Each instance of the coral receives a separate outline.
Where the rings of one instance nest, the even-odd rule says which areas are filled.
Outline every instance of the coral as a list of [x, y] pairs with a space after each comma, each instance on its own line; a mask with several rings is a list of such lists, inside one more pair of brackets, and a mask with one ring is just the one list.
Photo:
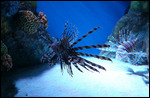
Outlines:
[[37, 15], [36, 9], [37, 7], [37, 1], [20, 1], [19, 11], [20, 10], [29, 10], [33, 12], [33, 13]]
[[8, 23], [6, 19], [5, 18], [1, 16], [1, 34], [7, 34], [9, 30], [8, 31], [9, 26], [8, 28]]
[[7, 71], [11, 69], [13, 65], [11, 56], [8, 54], [7, 54], [1, 58], [1, 71], [7, 70]]
[[41, 25], [43, 25], [45, 30], [46, 29], [48, 28], [48, 24], [47, 26], [48, 22], [46, 14], [45, 16], [44, 13], [40, 11], [38, 15], [39, 21], [40, 19]]
[[149, 1], [132, 1], [131, 3], [130, 10], [134, 10], [139, 12], [140, 11], [145, 11], [145, 12], [149, 11]]
[[32, 7], [37, 8], [37, 1], [23, 1], [29, 3], [30, 3]]
[[2, 13], [1, 14], [5, 16], [9, 16], [13, 15], [17, 13], [19, 7], [20, 1], [4, 1], [2, 2], [1, 3], [1, 11]]
[[8, 36], [13, 37], [13, 34], [15, 31], [14, 32], [15, 28], [13, 22], [11, 20], [14, 18], [12, 17], [8, 17], [10, 18], [2, 16], [1, 17], [1, 38], [2, 40], [4, 36]]
[[16, 18], [16, 25], [18, 29], [23, 31], [27, 33], [28, 34], [35, 34], [33, 33], [37, 32], [38, 27], [39, 23], [39, 21], [37, 17], [33, 14], [34, 13], [28, 10], [22, 10], [18, 12]]
[[[130, 30], [131, 28], [133, 33], [134, 33], [142, 31], [144, 31], [143, 26], [147, 25], [148, 23], [149, 25], [149, 6], [146, 5], [149, 5], [149, 3], [145, 1], [132, 1], [130, 7], [130, 8], [127, 14], [126, 14], [122, 17], [121, 18], [117, 23], [113, 30], [113, 35], [115, 38], [118, 34], [114, 32], [117, 32], [123, 28], [123, 27], [127, 27], [128, 26]], [[140, 9], [145, 9], [143, 10], [138, 10]], [[145, 4], [146, 6], [144, 6]]]
[[7, 46], [2, 42], [2, 39], [1, 42], [1, 57], [6, 55], [8, 52]]
[[[41, 21], [38, 17], [37, 18], [38, 14], [36, 11], [37, 5], [37, 1], [19, 1], [19, 7], [17, 10], [17, 14], [16, 12], [12, 14], [12, 12], [10, 17], [7, 16], [7, 9], [11, 9], [9, 7], [9, 3], [15, 4], [14, 3], [16, 2], [11, 1], [7, 1], [5, 2], [1, 2], [2, 7], [4, 7], [5, 8], [1, 8], [2, 13], [1, 17], [1, 58], [5, 59], [4, 58], [3, 56], [5, 56], [6, 59], [6, 54], [8, 54], [12, 57], [13, 61], [14, 68], [21, 67], [29, 66], [38, 64], [42, 63], [39, 60], [43, 53], [45, 53], [47, 50], [47, 46], [49, 45], [50, 41], [48, 41], [44, 40], [41, 36], [43, 36], [53, 41], [55, 40], [46, 30], [46, 24], [47, 19], [46, 15], [42, 17], [41, 16]], [[6, 69], [9, 64], [6, 65], [6, 62], [3, 69]], [[2, 42], [2, 40], [5, 44], [5, 45]], [[6, 48], [5, 46], [6, 44], [7, 46]], [[16, 9], [13, 10], [16, 11]], [[45, 29], [44, 27], [45, 24]]]
[[48, 34], [48, 32], [39, 31], [36, 33], [29, 35], [24, 32], [25, 31], [18, 30], [15, 34], [16, 38], [15, 39], [9, 36], [4, 36], [3, 39], [6, 39], [4, 41], [6, 44], [9, 50], [9, 54], [10, 54], [13, 60], [13, 65], [16, 65], [12, 67], [15, 68], [13, 69], [20, 67], [20, 68], [30, 66], [36, 66], [36, 64], [40, 64], [41, 63], [39, 59], [41, 58], [42, 54], [46, 52], [48, 48], [48, 46], [47, 48], [49, 42], [47, 42], [40, 36], [38, 35], [42, 35], [41, 34], [47, 38], [48, 38], [53, 41], [54, 41], [50, 34]]

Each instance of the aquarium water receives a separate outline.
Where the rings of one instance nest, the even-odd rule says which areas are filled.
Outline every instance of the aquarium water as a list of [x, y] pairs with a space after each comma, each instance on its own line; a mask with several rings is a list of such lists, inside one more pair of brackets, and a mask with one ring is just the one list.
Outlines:
[[[148, 66], [137, 66], [126, 63], [112, 58], [111, 57], [112, 61], [103, 60], [92, 57], [82, 57], [106, 68], [104, 70], [98, 69], [100, 73], [93, 71], [88, 71], [83, 68], [79, 66], [83, 71], [83, 73], [78, 70], [72, 64], [73, 78], [68, 74], [66, 68], [62, 74], [60, 64], [58, 63], [49, 67], [48, 63], [43, 63], [40, 65], [24, 68], [19, 69], [13, 76], [12, 74], [11, 80], [19, 76], [14, 82], [15, 87], [17, 91], [14, 97], [149, 97], [149, 83], [148, 85], [144, 82], [140, 76], [136, 75], [128, 75], [128, 68], [132, 68], [135, 71], [140, 71], [144, 70], [148, 68]], [[91, 30], [96, 27], [101, 27], [82, 40], [82, 41], [75, 45], [76, 46], [94, 45], [101, 44], [105, 44], [109, 35], [111, 34], [116, 24], [119, 20], [125, 13], [130, 5], [131, 1], [37, 1], [37, 13], [41, 11], [47, 16], [48, 24], [48, 28], [46, 29], [49, 34], [55, 38], [62, 39], [62, 33], [64, 30], [65, 23], [71, 23], [71, 26], [75, 25], [79, 32], [77, 38], [78, 39]], [[99, 55], [100, 51], [99, 49], [85, 49], [80, 51], [84, 53]]]

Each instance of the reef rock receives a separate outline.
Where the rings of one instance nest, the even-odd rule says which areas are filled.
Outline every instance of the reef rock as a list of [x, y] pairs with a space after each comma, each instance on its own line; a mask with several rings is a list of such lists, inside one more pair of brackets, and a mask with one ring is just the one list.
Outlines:
[[20, 10], [29, 10], [32, 11], [35, 15], [39, 14], [36, 12], [37, 6], [37, 1], [20, 1], [19, 11]]
[[[131, 35], [124, 35], [127, 36], [131, 36], [132, 38], [136, 38], [136, 37], [139, 33], [142, 37], [143, 36], [141, 40], [140, 38], [140, 42], [136, 44], [134, 48], [134, 52], [139, 52], [143, 53], [143, 52], [147, 53], [147, 56], [144, 61], [139, 61], [141, 65], [142, 64], [148, 64], [149, 56], [149, 2], [147, 1], [131, 1], [130, 7], [127, 13], [123, 16], [121, 18], [116, 24], [116, 25], [113, 30], [111, 35], [108, 38], [106, 44], [110, 44], [108, 45], [114, 46], [115, 43], [119, 42], [119, 36], [123, 36], [118, 34], [121, 34], [119, 33], [120, 31], [125, 29], [133, 32], [132, 33]], [[108, 51], [101, 50], [100, 54], [98, 55], [101, 55], [112, 58], [115, 58], [116, 54], [116, 52]]]
[[[11, 56], [13, 60], [14, 68], [15, 66], [19, 67], [28, 66], [39, 64], [41, 63], [40, 60], [41, 56], [47, 51], [48, 51], [48, 48], [49, 44], [55, 40], [56, 39], [51, 36], [51, 35], [46, 32], [39, 31], [31, 35], [26, 34], [24, 31], [19, 30], [14, 33], [14, 36], [16, 37], [13, 37], [5, 35], [2, 38], [2, 39], [6, 44], [8, 48], [9, 52], [9, 53]], [[45, 37], [50, 39], [50, 41], [49, 42], [42, 38], [41, 35], [45, 36]]]
[[[41, 64], [40, 59], [45, 52], [49, 50], [50, 51], [48, 47], [54, 40], [55, 42], [55, 38], [50, 35], [43, 26], [38, 18], [38, 13], [37, 15], [30, 10], [35, 10], [36, 4], [35, 2], [28, 2], [29, 6], [30, 5], [34, 5], [34, 7], [33, 7], [27, 8], [27, 4], [27, 2], [23, 3], [22, 1], [19, 9], [15, 15], [12, 15], [12, 17], [10, 17], [4, 18], [5, 17], [6, 15], [5, 13], [4, 16], [0, 16], [4, 19], [0, 21], [2, 25], [1, 28], [1, 39], [5, 45], [6, 45], [8, 50], [8, 54], [11, 55], [13, 66], [13, 68], [32, 66], [32, 65]], [[8, 22], [5, 22], [5, 20], [8, 20]], [[6, 54], [5, 52], [4, 50], [4, 54]], [[28, 10], [23, 10], [26, 9]], [[10, 28], [12, 29], [7, 29]], [[2, 48], [4, 48], [3, 46]]]
[[1, 71], [7, 71], [11, 69], [13, 65], [11, 56], [8, 54], [7, 54], [1, 57]]
[[8, 52], [7, 46], [2, 42], [2, 39], [1, 42], [1, 57], [7, 54]]
[[18, 9], [19, 9], [20, 1], [2, 1], [1, 4], [1, 15], [4, 16], [8, 17], [17, 13]]

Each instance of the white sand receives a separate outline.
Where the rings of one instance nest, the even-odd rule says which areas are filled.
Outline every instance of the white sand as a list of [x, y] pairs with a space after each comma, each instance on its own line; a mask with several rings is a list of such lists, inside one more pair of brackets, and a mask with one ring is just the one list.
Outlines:
[[[18, 93], [14, 96], [17, 97], [67, 97], [129, 97], [148, 97], [149, 95], [149, 86], [145, 84], [140, 76], [132, 75], [127, 75], [126, 67], [129, 66], [133, 68], [135, 69], [133, 70], [144, 70], [145, 66], [134, 67], [129, 64], [118, 61], [114, 59], [113, 58], [113, 62], [111, 62], [103, 60], [104, 61], [94, 58], [86, 58], [92, 62], [96, 62], [105, 67], [107, 71], [100, 70], [99, 69], [100, 73], [94, 72], [90, 72], [86, 70], [79, 66], [84, 72], [84, 73], [79, 72], [73, 65], [72, 68], [74, 74], [72, 78], [67, 72], [67, 70], [64, 70], [63, 76], [60, 69], [60, 65], [58, 64], [52, 68], [45, 71], [41, 74], [37, 76], [31, 78], [31, 77], [27, 78], [23, 78], [16, 81], [16, 88], [18, 89]], [[40, 69], [36, 70], [30, 71], [33, 72], [40, 71]], [[48, 66], [48, 64], [45, 64], [41, 66]]]

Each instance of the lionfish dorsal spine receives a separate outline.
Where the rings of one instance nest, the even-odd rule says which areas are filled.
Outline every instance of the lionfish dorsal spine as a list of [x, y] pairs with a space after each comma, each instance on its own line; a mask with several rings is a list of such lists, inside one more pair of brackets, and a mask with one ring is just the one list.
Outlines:
[[67, 28], [68, 22], [68, 20], [66, 24], [65, 22], [64, 32], [62, 33], [63, 37], [66, 35]]
[[76, 27], [74, 30], [75, 24], [71, 29], [71, 22], [69, 26], [68, 24], [68, 20], [66, 24], [65, 22], [64, 32], [62, 32], [62, 36], [63, 36], [62, 40], [67, 40], [71, 45], [72, 43], [77, 37], [78, 31]]
[[74, 41], [72, 40], [76, 39], [76, 37], [78, 33], [77, 27], [72, 33], [70, 33], [69, 37], [68, 35], [69, 42]]

